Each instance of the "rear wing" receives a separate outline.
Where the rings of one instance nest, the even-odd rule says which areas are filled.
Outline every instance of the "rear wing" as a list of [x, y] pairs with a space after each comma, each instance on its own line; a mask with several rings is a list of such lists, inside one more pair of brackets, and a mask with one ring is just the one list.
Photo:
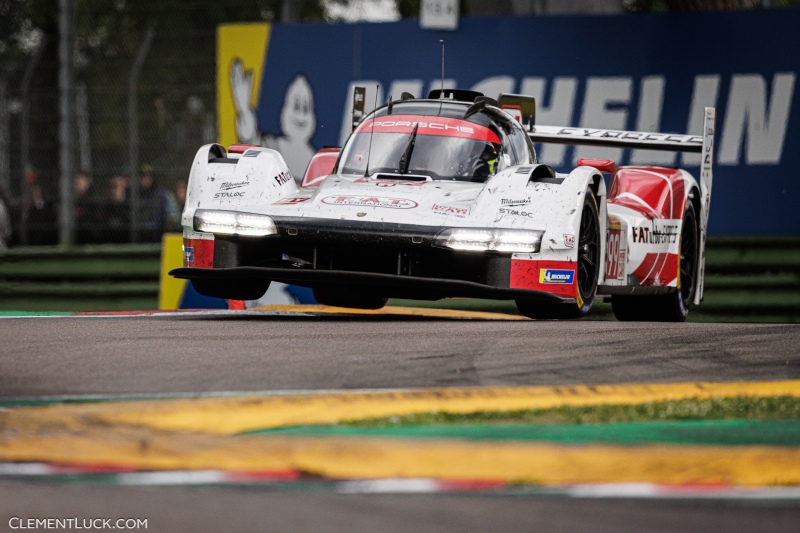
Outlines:
[[688, 152], [701, 153], [705, 136], [684, 135], [584, 128], [577, 128], [546, 126], [535, 126], [528, 134], [533, 142], [542, 143], [597, 146], [603, 146], [611, 148], [623, 148]]
[[696, 153], [701, 155], [700, 179], [701, 195], [701, 212], [699, 216], [700, 235], [698, 271], [698, 284], [694, 303], [699, 304], [703, 298], [705, 255], [705, 249], [713, 174], [712, 169], [714, 157], [715, 108], [706, 107], [704, 114], [703, 130], [701, 135], [685, 135], [598, 129], [543, 126], [535, 126], [528, 133], [533, 142], [540, 143], [598, 146], [613, 148], [625, 148]]

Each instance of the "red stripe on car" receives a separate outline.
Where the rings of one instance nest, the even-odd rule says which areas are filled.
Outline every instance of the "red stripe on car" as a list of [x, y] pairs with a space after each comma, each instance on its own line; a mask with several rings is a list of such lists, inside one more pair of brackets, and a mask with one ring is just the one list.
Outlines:
[[214, 248], [214, 239], [191, 239], [183, 237], [183, 261], [184, 267], [209, 268], [213, 268]]
[[500, 144], [500, 138], [490, 129], [481, 125], [459, 119], [433, 116], [391, 115], [363, 121], [355, 133], [399, 133], [410, 134], [416, 125], [418, 135], [457, 137], [489, 142]]

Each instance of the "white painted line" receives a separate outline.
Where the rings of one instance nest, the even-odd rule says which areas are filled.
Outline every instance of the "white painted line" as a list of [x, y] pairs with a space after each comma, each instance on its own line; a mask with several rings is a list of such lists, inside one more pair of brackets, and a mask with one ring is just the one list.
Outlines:
[[41, 463], [0, 463], [0, 476], [28, 476], [49, 475], [53, 474], [57, 471], [49, 465]]
[[347, 481], [339, 482], [336, 486], [336, 492], [348, 494], [377, 493], [431, 493], [441, 491], [441, 486], [439, 482], [433, 479], [427, 478], [388, 478], [386, 479]]
[[[490, 492], [494, 494], [511, 494], [530, 497], [553, 496], [588, 498], [697, 499], [710, 500], [800, 500], [800, 486], [768, 487], [748, 487], [689, 485], [661, 485], [653, 483], [609, 483], [566, 485], [505, 485], [488, 489], [482, 488], [460, 487], [456, 484], [431, 478], [383, 478], [385, 479], [336, 481], [328, 480], [326, 485], [331, 491], [346, 494], [400, 494], [404, 493], [427, 494], [449, 492]], [[266, 479], [260, 476], [248, 477], [239, 472], [233, 473], [217, 470], [191, 470], [106, 473], [91, 469], [84, 470], [79, 467], [67, 467], [38, 463], [0, 463], [0, 478], [51, 476], [63, 477], [65, 481], [75, 481], [73, 475], [86, 475], [79, 483], [91, 484], [93, 475], [107, 483], [109, 474], [115, 484], [131, 486], [167, 486], [223, 484], [253, 486], [268, 484], [273, 487], [302, 487], [304, 480]]]
[[200, 470], [198, 471], [174, 471], [152, 472], [139, 472], [116, 474], [116, 480], [117, 484], [124, 485], [194, 485], [217, 484], [227, 482], [227, 476], [225, 472], [214, 470]]

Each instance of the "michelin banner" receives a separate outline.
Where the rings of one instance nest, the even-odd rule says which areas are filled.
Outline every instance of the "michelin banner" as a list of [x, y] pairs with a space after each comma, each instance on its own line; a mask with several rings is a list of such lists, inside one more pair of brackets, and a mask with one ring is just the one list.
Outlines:
[[[257, 143], [281, 151], [296, 179], [300, 179], [312, 154], [321, 147], [342, 145], [351, 131], [352, 86], [365, 86], [367, 111], [406, 91], [420, 97], [441, 86], [441, 39], [445, 40], [445, 87], [473, 88], [495, 98], [501, 93], [524, 93], [537, 98], [537, 124], [700, 134], [705, 105], [717, 108], [716, 162], [710, 224], [711, 235], [800, 235], [800, 115], [796, 78], [800, 68], [800, 9], [783, 9], [746, 12], [565, 17], [464, 18], [455, 32], [421, 30], [417, 20], [375, 24], [274, 24], [222, 25], [218, 30], [218, 109], [220, 142], [226, 146], [236, 142]], [[653, 164], [684, 167], [699, 175], [699, 155], [566, 147], [556, 145], [539, 147], [540, 160], [566, 172], [578, 157], [612, 158], [619, 164]]]

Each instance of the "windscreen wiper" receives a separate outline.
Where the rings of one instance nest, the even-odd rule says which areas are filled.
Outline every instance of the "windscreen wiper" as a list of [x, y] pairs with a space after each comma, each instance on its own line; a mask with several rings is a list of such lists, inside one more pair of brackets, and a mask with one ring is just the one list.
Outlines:
[[408, 167], [410, 163], [410, 159], [414, 149], [416, 136], [417, 135], [418, 123], [415, 123], [413, 129], [411, 133], [411, 137], [407, 146], [403, 154], [400, 159], [399, 164], [399, 169], [401, 174], [404, 174], [408, 172]]

